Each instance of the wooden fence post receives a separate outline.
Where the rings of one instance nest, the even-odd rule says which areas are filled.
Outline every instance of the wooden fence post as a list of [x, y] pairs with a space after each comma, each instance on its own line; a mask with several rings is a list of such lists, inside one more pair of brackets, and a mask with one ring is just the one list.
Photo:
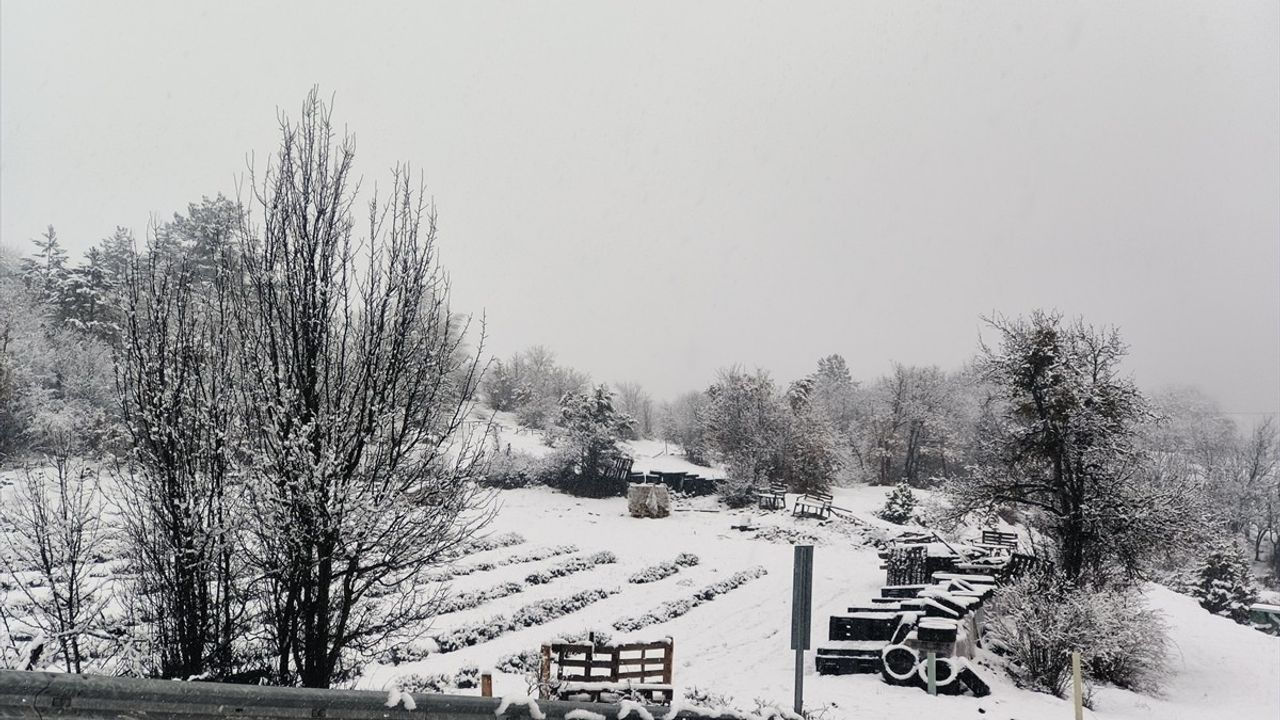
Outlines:
[[927, 655], [927, 684], [929, 696], [937, 696], [936, 669], [936, 651], [930, 650]]
[[1072, 651], [1072, 660], [1073, 696], [1075, 720], [1083, 720], [1083, 685], [1082, 680], [1081, 657], [1079, 651]]
[[492, 680], [492, 675], [487, 672], [481, 674], [480, 678], [481, 684], [481, 697], [493, 697]]

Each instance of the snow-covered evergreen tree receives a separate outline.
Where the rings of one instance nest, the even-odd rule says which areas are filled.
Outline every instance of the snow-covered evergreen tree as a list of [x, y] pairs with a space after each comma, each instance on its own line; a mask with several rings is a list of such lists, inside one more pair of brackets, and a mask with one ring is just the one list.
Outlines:
[[1239, 546], [1233, 542], [1221, 542], [1211, 549], [1194, 573], [1192, 593], [1206, 610], [1212, 613], [1228, 617], [1240, 623], [1247, 623], [1251, 604], [1257, 601], [1258, 593], [1248, 563]]
[[568, 451], [566, 458], [569, 462], [560, 472], [558, 483], [562, 489], [576, 495], [588, 497], [605, 497], [621, 494], [626, 488], [626, 478], [615, 478], [610, 481], [606, 476], [614, 462], [623, 456], [617, 444], [632, 428], [634, 421], [630, 416], [615, 408], [612, 394], [605, 385], [600, 385], [588, 394], [567, 393], [560, 402], [560, 417], [556, 431], [557, 437], [563, 440]]
[[902, 525], [910, 522], [915, 512], [917, 502], [910, 485], [904, 481], [898, 483], [886, 498], [885, 504], [877, 514], [880, 518], [889, 522]]

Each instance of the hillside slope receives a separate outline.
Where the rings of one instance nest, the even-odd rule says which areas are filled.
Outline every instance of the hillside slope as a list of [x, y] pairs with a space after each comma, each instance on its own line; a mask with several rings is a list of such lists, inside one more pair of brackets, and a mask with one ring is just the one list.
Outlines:
[[[572, 542], [585, 554], [599, 550], [613, 551], [619, 559], [467, 610], [439, 617], [433, 634], [484, 621], [494, 615], [507, 615], [536, 600], [565, 597], [588, 589], [619, 589], [618, 593], [568, 615], [467, 648], [400, 665], [370, 667], [360, 684], [380, 689], [404, 673], [453, 673], [468, 663], [489, 668], [509, 654], [532, 649], [556, 635], [599, 629], [625, 639], [675, 638], [675, 682], [682, 688], [695, 687], [731, 697], [737, 706], [752, 710], [756, 699], [787, 706], [792, 693], [793, 654], [788, 648], [792, 541], [816, 543], [813, 636], [816, 645], [825, 640], [827, 617], [877, 592], [884, 579], [874, 549], [863, 544], [866, 531], [851, 522], [794, 520], [786, 512], [684, 510], [658, 521], [629, 518], [623, 499], [583, 500], [538, 488], [500, 493], [501, 510], [491, 531], [521, 533], [524, 544], [467, 557], [464, 565]], [[1274, 720], [1280, 713], [1280, 640], [1207, 614], [1191, 600], [1154, 585], [1148, 590], [1153, 604], [1166, 613], [1178, 651], [1164, 696], [1156, 698], [1114, 689], [1099, 689], [1093, 717], [1114, 720], [1234, 718]], [[982, 669], [995, 690], [991, 697], [930, 697], [921, 691], [887, 686], [876, 676], [816, 676], [809, 654], [806, 670], [807, 706], [828, 708], [828, 717], [916, 720], [946, 712], [948, 717], [1013, 719], [1071, 717], [1070, 705], [1056, 698], [1015, 688], [996, 668]], [[611, 627], [616, 620], [642, 614], [669, 600], [688, 597], [702, 587], [758, 565], [769, 572], [676, 618], [626, 634]], [[458, 593], [487, 588], [566, 561], [564, 556], [456, 577], [452, 589]], [[678, 552], [696, 552], [702, 563], [659, 581], [640, 585], [626, 582], [634, 571], [675, 557]], [[836, 489], [836, 505], [864, 511], [883, 502], [882, 488]], [[497, 693], [527, 692], [523, 676], [504, 673], [494, 679]], [[730, 527], [747, 523], [757, 528], [744, 532]]]

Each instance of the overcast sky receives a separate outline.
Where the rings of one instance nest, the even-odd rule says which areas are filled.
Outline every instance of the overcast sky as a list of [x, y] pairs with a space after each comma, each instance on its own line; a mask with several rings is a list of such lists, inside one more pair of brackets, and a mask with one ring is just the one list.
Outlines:
[[60, 3], [5, 0], [0, 10], [0, 241], [23, 252], [48, 223], [77, 252], [124, 225], [142, 234], [151, 216], [166, 216], [205, 195], [233, 194], [250, 150], [262, 161], [274, 146], [277, 108], [294, 111], [314, 83], [336, 98], [335, 116], [356, 134], [358, 170], [369, 185], [400, 159], [422, 171], [439, 208], [442, 257], [453, 278], [455, 309], [487, 313], [492, 350], [503, 355], [539, 342], [601, 381], [640, 381], [660, 398], [707, 384], [716, 368], [733, 363], [769, 368], [783, 382], [808, 373], [820, 356], [840, 352], [863, 379], [885, 372], [891, 361], [957, 367], [975, 352], [983, 315], [1050, 307], [1120, 328], [1132, 347], [1130, 367], [1140, 384], [1198, 384], [1234, 413], [1280, 410], [1280, 2], [1118, 2], [550, 3]]

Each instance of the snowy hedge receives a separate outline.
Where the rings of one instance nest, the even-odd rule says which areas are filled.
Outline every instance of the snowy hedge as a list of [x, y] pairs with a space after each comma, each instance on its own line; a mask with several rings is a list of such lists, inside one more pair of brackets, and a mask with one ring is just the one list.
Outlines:
[[525, 538], [519, 534], [513, 532], [500, 535], [481, 538], [459, 545], [442, 555], [442, 560], [452, 560], [472, 554], [515, 545], [524, 544]]
[[525, 579], [530, 584], [546, 584], [552, 580], [586, 570], [602, 564], [611, 564], [617, 562], [617, 557], [610, 551], [600, 551], [589, 556], [573, 558], [557, 566], [529, 574]]
[[642, 584], [657, 581], [678, 573], [682, 567], [691, 567], [697, 565], [700, 561], [699, 557], [690, 553], [680, 553], [674, 561], [666, 562], [644, 568], [629, 577], [628, 582], [635, 584]]
[[577, 552], [578, 546], [571, 544], [538, 549], [493, 561], [486, 561], [464, 566], [458, 566], [445, 571], [432, 574], [427, 577], [430, 582], [442, 582], [458, 576], [464, 576], [479, 572], [486, 572], [501, 567], [532, 562]]
[[618, 592], [617, 589], [594, 589], [581, 592], [569, 597], [548, 599], [527, 605], [516, 611], [511, 617], [497, 616], [481, 622], [457, 628], [434, 638], [439, 653], [445, 653], [486, 642], [509, 632], [542, 624], [577, 611]]
[[618, 619], [612, 626], [619, 631], [627, 632], [674, 619], [685, 614], [694, 608], [767, 573], [764, 567], [758, 566], [753, 568], [735, 573], [729, 577], [705, 587], [689, 597], [666, 602], [644, 615]]
[[526, 588], [523, 584], [516, 582], [507, 582], [482, 590], [463, 593], [446, 598], [438, 609], [436, 614], [445, 614], [475, 608], [488, 602], [521, 592]]

